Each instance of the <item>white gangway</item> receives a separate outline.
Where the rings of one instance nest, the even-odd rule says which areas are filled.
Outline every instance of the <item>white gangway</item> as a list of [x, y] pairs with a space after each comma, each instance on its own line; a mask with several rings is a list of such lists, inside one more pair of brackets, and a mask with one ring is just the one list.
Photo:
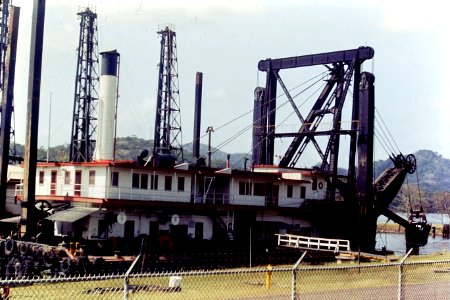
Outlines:
[[276, 234], [278, 237], [278, 246], [304, 249], [324, 251], [332, 251], [336, 253], [343, 251], [350, 251], [350, 240], [334, 239], [321, 238], [315, 237], [311, 237], [289, 234]]

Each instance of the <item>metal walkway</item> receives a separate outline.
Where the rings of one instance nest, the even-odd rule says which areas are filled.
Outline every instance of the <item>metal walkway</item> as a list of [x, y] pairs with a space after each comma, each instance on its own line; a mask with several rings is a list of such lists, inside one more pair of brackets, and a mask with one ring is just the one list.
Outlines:
[[276, 234], [278, 237], [278, 246], [285, 247], [304, 249], [309, 250], [328, 251], [332, 251], [336, 253], [343, 251], [350, 251], [350, 240], [330, 239], [304, 236], [288, 234]]

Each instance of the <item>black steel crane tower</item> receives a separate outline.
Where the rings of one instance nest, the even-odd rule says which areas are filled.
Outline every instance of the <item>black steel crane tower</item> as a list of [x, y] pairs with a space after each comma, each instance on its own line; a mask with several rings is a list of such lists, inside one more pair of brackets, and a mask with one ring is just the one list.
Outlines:
[[80, 27], [79, 44], [77, 54], [77, 64], [75, 84], [75, 89], [72, 130], [69, 161], [78, 162], [82, 162], [91, 161], [95, 147], [95, 135], [97, 127], [98, 84], [99, 84], [98, 66], [99, 60], [97, 30], [97, 14], [89, 8], [77, 13], [81, 20]]
[[16, 154], [13, 115], [14, 107], [13, 101], [14, 97], [14, 88], [15, 68], [17, 44], [19, 22], [20, 8], [9, 5], [9, 0], [3, 0], [0, 3], [0, 90], [1, 97], [0, 108], [0, 216], [5, 212], [5, 208], [7, 193], [7, 181], [8, 167], [9, 163], [23, 161]]
[[167, 25], [160, 29], [158, 33], [161, 37], [161, 44], [159, 70], [157, 102], [155, 123], [153, 155], [157, 157], [160, 156], [171, 156], [178, 161], [183, 161], [183, 152], [181, 140], [181, 122], [179, 94], [176, 34], [172, 27]]
[[9, 0], [1, 0], [0, 3], [1, 3], [0, 8], [1, 12], [0, 13], [0, 64], [1, 62], [0, 69], [0, 86], [2, 92], [3, 90], [3, 84], [5, 73], [5, 61], [7, 45], [8, 24], [9, 14]]
[[[374, 56], [374, 50], [368, 46], [356, 49], [276, 59], [267, 59], [259, 62], [258, 70], [266, 72], [266, 86], [257, 88], [255, 95], [254, 128], [253, 133], [253, 164], [274, 165], [275, 138], [290, 138], [291, 142], [278, 164], [280, 168], [295, 167], [308, 145], [312, 145], [321, 159], [320, 166], [314, 169], [314, 174], [322, 173], [327, 179], [327, 197], [331, 202], [329, 211], [321, 210], [325, 221], [322, 229], [325, 235], [327, 228], [337, 228], [344, 233], [354, 247], [368, 251], [373, 251], [374, 247], [377, 211], [374, 211], [372, 178], [373, 166], [373, 142], [374, 76], [369, 73], [361, 73], [361, 64]], [[320, 94], [308, 113], [303, 115], [280, 76], [280, 70], [308, 67], [325, 64], [329, 73]], [[279, 84], [301, 123], [296, 132], [277, 132], [276, 114], [278, 97], [277, 90]], [[348, 136], [348, 173], [345, 177], [338, 174], [338, 161], [341, 144], [341, 136]], [[344, 102], [352, 87], [351, 117], [346, 128], [342, 128]], [[339, 207], [343, 210], [337, 214], [342, 220], [336, 220], [335, 214]], [[329, 123], [324, 130], [323, 121], [326, 117]], [[336, 201], [338, 193], [344, 201]], [[319, 140], [322, 136], [326, 140]], [[331, 235], [336, 233], [329, 231]], [[357, 228], [361, 231], [352, 230]]]
[[[13, 29], [9, 28], [12, 26], [9, 22], [18, 22], [20, 9], [15, 7], [10, 7], [10, 0], [0, 0], [0, 99], [3, 99], [3, 94], [7, 93], [7, 84], [6, 82], [8, 74], [6, 70], [8, 66], [7, 56], [8, 44], [15, 43], [12, 47], [16, 47], [16, 42], [11, 31], [14, 30], [18, 31], [18, 23]], [[17, 157], [15, 138], [13, 100], [11, 96], [10, 110], [1, 114], [0, 119], [4, 118], [8, 118], [8, 120], [4, 120], [9, 126], [9, 128], [4, 128], [5, 132], [9, 132], [9, 140], [7, 145], [3, 140], [2, 145], [8, 147], [9, 157], [9, 163], [21, 162], [22, 158]], [[15, 19], [10, 17], [10, 14], [16, 14]], [[0, 113], [2, 110], [0, 107]]]

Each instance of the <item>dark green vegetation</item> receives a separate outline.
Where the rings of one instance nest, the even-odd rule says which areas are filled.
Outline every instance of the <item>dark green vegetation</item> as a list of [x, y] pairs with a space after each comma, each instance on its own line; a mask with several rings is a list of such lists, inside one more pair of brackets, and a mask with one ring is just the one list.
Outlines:
[[[417, 161], [417, 168], [416, 173], [408, 175], [403, 186], [401, 191], [391, 205], [391, 208], [396, 211], [402, 211], [409, 210], [410, 205], [414, 206], [422, 204], [426, 212], [433, 212], [450, 213], [450, 159], [443, 158], [439, 153], [428, 150], [420, 150], [414, 153]], [[388, 159], [386, 161], [375, 161], [375, 177], [379, 174], [386, 168], [392, 166], [392, 162]]]
[[[145, 149], [151, 151], [153, 147], [153, 141], [140, 138], [133, 136], [126, 137], [117, 138], [116, 145], [116, 160], [136, 160], [137, 156]], [[69, 144], [66, 144], [50, 147], [49, 158], [50, 161], [69, 161]], [[223, 168], [226, 166], [227, 155], [228, 154], [213, 147], [212, 148], [212, 167]], [[245, 157], [250, 158], [252, 154], [240, 153], [233, 153], [230, 157], [231, 166], [234, 168], [244, 169]], [[184, 159], [187, 163], [192, 161], [192, 144], [188, 144], [184, 146]], [[43, 147], [38, 148], [38, 160], [42, 161], [46, 161], [47, 157], [47, 150]], [[200, 143], [200, 152], [205, 159], [208, 152], [208, 146]], [[16, 145], [17, 156], [23, 157], [24, 151], [24, 146], [19, 144]], [[248, 167], [250, 162], [247, 162]]]
[[[403, 187], [401, 192], [393, 202], [390, 207], [396, 211], [402, 211], [409, 210], [410, 205], [414, 206], [421, 203], [427, 212], [435, 212], [450, 213], [450, 159], [443, 158], [439, 153], [428, 150], [419, 150], [415, 154], [417, 161], [417, 172], [408, 176]], [[135, 136], [117, 138], [116, 149], [116, 159], [135, 159], [145, 149], [151, 151], [152, 147], [152, 141], [139, 138]], [[69, 145], [60, 145], [50, 148], [49, 160], [54, 161], [68, 161]], [[212, 161], [212, 166], [221, 168], [226, 166], [227, 153], [213, 148]], [[244, 169], [245, 157], [250, 158], [252, 154], [241, 153], [232, 153], [230, 159], [232, 168]], [[390, 159], [375, 161], [374, 177], [377, 177], [384, 169], [393, 166]], [[185, 161], [192, 162], [192, 144], [184, 146], [184, 155]], [[38, 154], [38, 160], [46, 161], [47, 156], [46, 149], [40, 147]], [[207, 154], [207, 145], [200, 144], [200, 152], [205, 158]], [[23, 156], [24, 148], [22, 145], [16, 145], [18, 156]], [[248, 168], [250, 165], [250, 159], [247, 163]], [[340, 173], [347, 173], [344, 169]]]

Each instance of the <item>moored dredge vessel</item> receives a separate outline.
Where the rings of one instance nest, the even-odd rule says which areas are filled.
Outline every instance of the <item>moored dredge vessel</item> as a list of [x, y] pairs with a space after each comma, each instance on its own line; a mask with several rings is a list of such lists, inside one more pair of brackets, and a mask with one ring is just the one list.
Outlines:
[[[2, 240], [2, 277], [25, 276], [46, 268], [54, 273], [79, 274], [106, 272], [108, 262], [127, 267], [139, 251], [147, 254], [147, 264], [156, 269], [164, 266], [171, 257], [177, 257], [177, 268], [206, 267], [199, 252], [212, 253], [214, 258], [221, 257], [221, 266], [245, 265], [236, 253], [246, 252], [252, 242], [256, 251], [266, 258], [276, 247], [276, 234], [292, 234], [349, 240], [351, 250], [374, 253], [377, 217], [383, 214], [407, 228], [408, 247], [418, 247], [426, 244], [430, 227], [425, 220], [408, 222], [388, 209], [407, 175], [415, 172], [416, 162], [413, 155], [392, 155], [393, 166], [373, 181], [374, 98], [374, 74], [361, 71], [361, 65], [375, 55], [371, 47], [277, 59], [267, 59], [259, 62], [258, 69], [266, 74], [266, 85], [255, 89], [254, 99], [251, 164], [242, 168], [233, 168], [229, 162], [222, 168], [211, 167], [211, 155], [206, 162], [199, 150], [201, 119], [201, 75], [197, 74], [193, 161], [184, 161], [181, 144], [174, 143], [178, 126], [174, 121], [179, 110], [174, 99], [173, 72], [175, 32], [166, 26], [160, 32], [162, 39], [153, 150], [140, 152], [135, 160], [115, 160], [115, 142], [120, 56], [116, 50], [101, 52], [101, 61], [98, 130], [94, 150], [89, 157], [73, 159], [68, 162], [36, 162], [35, 207], [18, 232], [13, 232], [9, 238]], [[318, 81], [326, 83], [308, 113], [301, 112], [279, 74], [286, 69], [298, 69], [324, 65], [327, 71]], [[277, 108], [289, 104], [301, 125], [292, 132], [281, 132], [276, 121]], [[298, 168], [298, 162], [310, 147], [318, 156], [321, 162], [313, 168]], [[288, 148], [275, 165], [275, 153], [280, 151], [275, 139], [289, 139]], [[345, 128], [344, 107], [347, 97], [351, 107], [349, 125]], [[89, 149], [80, 139], [72, 139], [71, 150]], [[37, 235], [22, 241], [27, 226], [36, 226]], [[20, 204], [23, 199], [23, 184], [18, 184], [16, 199]], [[280, 85], [287, 100], [280, 105], [277, 89]], [[348, 164], [346, 172], [338, 171], [340, 158]], [[346, 96], [351, 88], [352, 96]]]

